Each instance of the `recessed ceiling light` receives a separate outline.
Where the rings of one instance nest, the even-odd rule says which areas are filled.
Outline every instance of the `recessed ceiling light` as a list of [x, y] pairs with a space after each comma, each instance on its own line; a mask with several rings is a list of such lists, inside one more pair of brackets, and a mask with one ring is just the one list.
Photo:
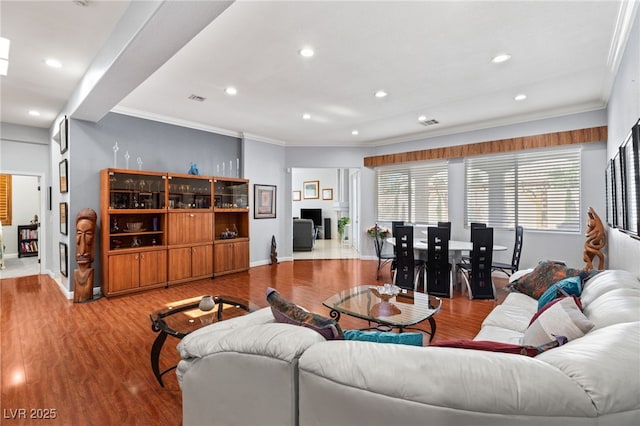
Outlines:
[[234, 87], [230, 87], [232, 86], [225, 88], [225, 93], [232, 96], [237, 94], [237, 89]]
[[311, 117], [312, 116], [308, 113], [304, 113], [302, 116], [303, 119], [305, 120], [309, 120]]
[[299, 53], [300, 55], [307, 58], [314, 56], [314, 51], [312, 48], [308, 47], [305, 47], [301, 49], [300, 48]]
[[359, 131], [358, 130], [354, 130], [350, 133], [353, 135], [354, 135], [354, 136], [359, 134]]
[[514, 97], [514, 99], [517, 101], [521, 101], [526, 99], [527, 97], [527, 95], [525, 94], [519, 94]]
[[418, 118], [419, 123], [425, 126], [429, 126], [437, 124], [439, 124], [439, 121], [435, 119], [428, 119], [426, 116], [422, 115]]
[[497, 55], [492, 58], [491, 62], [496, 63], [502, 63], [507, 61], [511, 59], [511, 55], [506, 53], [502, 53]]
[[383, 98], [387, 96], [389, 94], [385, 91], [383, 90], [379, 90], [375, 92], [375, 97], [379, 98]]
[[61, 62], [53, 58], [48, 58], [44, 60], [47, 66], [54, 68], [61, 68], [62, 66]]
[[35, 110], [30, 110], [28, 113], [29, 115], [34, 116], [40, 116], [40, 112]]

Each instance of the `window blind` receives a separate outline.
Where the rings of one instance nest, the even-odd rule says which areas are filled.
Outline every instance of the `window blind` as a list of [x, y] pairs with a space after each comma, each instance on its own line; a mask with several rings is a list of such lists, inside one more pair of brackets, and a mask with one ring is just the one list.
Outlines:
[[475, 222], [483, 222], [495, 228], [513, 228], [517, 225], [521, 225], [527, 229], [538, 230], [580, 232], [580, 183], [581, 161], [580, 148], [529, 152], [483, 157], [474, 157], [465, 159], [466, 207], [466, 223]]
[[12, 211], [12, 197], [11, 193], [12, 183], [12, 176], [7, 174], [0, 174], [0, 222], [5, 226], [11, 225]]
[[376, 169], [377, 205], [377, 221], [397, 221], [427, 223], [434, 223], [448, 220], [448, 163], [444, 161], [438, 161], [413, 167], [380, 169]]

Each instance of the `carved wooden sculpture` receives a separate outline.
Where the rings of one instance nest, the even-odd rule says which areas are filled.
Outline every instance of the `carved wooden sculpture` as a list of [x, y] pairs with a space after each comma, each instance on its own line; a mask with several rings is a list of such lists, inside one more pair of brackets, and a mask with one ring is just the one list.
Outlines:
[[592, 207], [589, 207], [588, 213], [589, 219], [587, 225], [587, 230], [586, 235], [587, 239], [584, 245], [584, 250], [583, 259], [586, 263], [584, 270], [589, 271], [593, 269], [593, 261], [594, 257], [599, 258], [598, 269], [604, 269], [604, 256], [601, 250], [606, 246], [606, 233], [602, 222], [597, 214]]
[[278, 263], [276, 247], [276, 243], [275, 236], [272, 236], [271, 247], [271, 251], [270, 256], [271, 264], [276, 264]]
[[92, 300], [93, 296], [93, 287], [94, 269], [90, 266], [94, 259], [94, 242], [96, 230], [97, 215], [95, 211], [89, 208], [84, 208], [78, 214], [76, 220], [76, 259], [78, 267], [74, 272], [74, 302], [84, 302]]

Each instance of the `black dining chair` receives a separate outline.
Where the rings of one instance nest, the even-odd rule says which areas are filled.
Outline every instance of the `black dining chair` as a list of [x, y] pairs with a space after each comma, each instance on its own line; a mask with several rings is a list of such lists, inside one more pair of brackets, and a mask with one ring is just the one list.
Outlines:
[[420, 275], [418, 266], [421, 262], [416, 262], [414, 251], [414, 230], [413, 226], [397, 226], [395, 232], [396, 269], [394, 276], [394, 284], [402, 288], [417, 291], [417, 286]]
[[404, 222], [402, 221], [392, 221], [392, 236], [395, 237], [396, 237], [396, 228], [399, 226], [404, 226]]
[[487, 226], [487, 224], [486, 223], [472, 222], [470, 224], [470, 229], [481, 228], [486, 228]]
[[[470, 230], [472, 230], [476, 228], [486, 228], [488, 224], [484, 223], [476, 222], [471, 222], [470, 225]], [[461, 260], [463, 264], [469, 264], [470, 260], [470, 256], [461, 256]]]
[[427, 256], [426, 269], [427, 293], [433, 295], [451, 298], [453, 293], [452, 265], [449, 262], [449, 239], [450, 228], [442, 227], [429, 227], [427, 230]]
[[470, 299], [495, 299], [495, 287], [492, 278], [493, 240], [493, 228], [487, 227], [483, 228], [475, 228], [471, 230], [472, 249], [469, 264], [461, 263], [457, 265], [465, 280]]
[[492, 270], [501, 272], [505, 274], [509, 277], [519, 269], [519, 264], [522, 250], [523, 242], [523, 227], [519, 225], [515, 227], [515, 240], [511, 263], [497, 262], [492, 262]]
[[374, 242], [377, 258], [378, 256], [378, 263], [376, 276], [376, 280], [380, 279], [380, 274], [382, 269], [386, 264], [390, 264], [390, 271], [393, 277], [393, 272], [396, 267], [396, 263], [395, 246], [394, 249], [394, 253], [383, 253], [384, 239], [380, 235], [379, 231], [380, 227], [376, 222], [375, 227], [375, 232]]
[[451, 222], [440, 222], [440, 220], [437, 224], [437, 227], [440, 228], [444, 228], [448, 229], [448, 238], [450, 241], [451, 237]]

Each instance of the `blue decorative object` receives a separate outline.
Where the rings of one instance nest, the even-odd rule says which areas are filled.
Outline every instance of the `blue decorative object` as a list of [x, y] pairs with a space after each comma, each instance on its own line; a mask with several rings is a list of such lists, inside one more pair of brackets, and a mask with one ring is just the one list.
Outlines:
[[196, 164], [192, 162], [190, 163], [190, 167], [188, 173], [188, 174], [195, 175], [199, 175], [199, 171]]

